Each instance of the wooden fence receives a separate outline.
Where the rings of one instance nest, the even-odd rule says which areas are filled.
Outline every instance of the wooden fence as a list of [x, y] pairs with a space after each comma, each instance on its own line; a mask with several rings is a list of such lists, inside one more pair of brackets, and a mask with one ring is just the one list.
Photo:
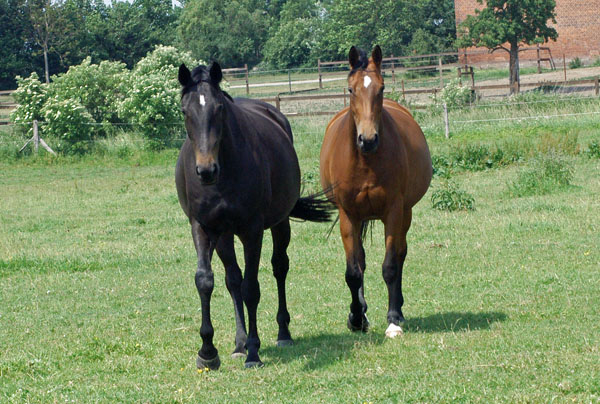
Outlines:
[[[512, 87], [513, 93], [517, 94], [525, 87], [553, 87], [570, 86], [593, 85], [594, 95], [600, 96], [600, 77], [591, 79], [558, 81], [544, 81], [525, 83], [511, 85], [507, 84], [470, 86], [471, 90], [477, 92], [488, 90], [510, 90]], [[308, 95], [283, 95], [279, 94], [273, 97], [258, 98], [265, 102], [274, 103], [277, 109], [281, 110], [281, 104], [288, 102], [327, 100], [343, 99], [346, 107], [349, 95], [344, 89], [344, 93], [332, 94]], [[404, 100], [406, 95], [415, 94], [436, 94], [440, 92], [441, 88], [434, 87], [430, 88], [410, 89], [406, 91], [403, 86], [399, 93], [400, 93]], [[286, 112], [286, 115], [291, 117], [296, 116], [333, 115], [339, 111], [312, 111], [310, 112]], [[427, 106], [417, 106], [410, 106], [414, 109], [420, 109], [427, 108]]]
[[0, 91], [0, 125], [5, 125], [9, 124], [9, 116], [11, 111], [16, 108], [17, 105], [14, 102], [11, 96], [14, 90], [6, 90], [4, 91]]

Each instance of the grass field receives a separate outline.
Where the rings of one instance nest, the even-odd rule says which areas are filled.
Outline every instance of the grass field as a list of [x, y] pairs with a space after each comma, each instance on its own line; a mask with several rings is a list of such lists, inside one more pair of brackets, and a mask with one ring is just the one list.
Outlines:
[[[367, 266], [365, 285], [372, 329], [366, 334], [350, 333], [345, 326], [350, 299], [344, 279], [344, 256], [337, 228], [327, 237], [328, 224], [292, 223], [288, 298], [294, 347], [276, 348], [276, 290], [270, 267], [271, 237], [266, 234], [260, 273], [262, 295], [258, 315], [264, 368], [249, 370], [228, 355], [234, 348], [234, 314], [219, 260], [213, 260], [216, 282], [212, 306], [216, 342], [223, 363], [220, 371], [198, 373], [194, 362], [199, 345], [200, 303], [194, 284], [195, 258], [189, 226], [177, 202], [173, 177], [176, 150], [153, 154], [139, 151], [126, 158], [92, 156], [77, 158], [30, 157], [0, 161], [0, 403], [94, 402], [209, 403], [253, 403], [540, 402], [600, 402], [600, 250], [600, 160], [580, 154], [568, 156], [574, 167], [573, 185], [547, 195], [513, 198], [506, 187], [527, 162], [479, 171], [461, 170], [452, 175], [475, 198], [475, 212], [443, 212], [432, 209], [429, 192], [415, 209], [404, 276], [406, 332], [400, 339], [385, 340], [387, 297], [380, 270], [383, 258], [382, 225], [376, 225], [366, 246]], [[520, 130], [514, 123], [462, 128], [448, 142], [437, 128], [427, 132], [433, 155], [444, 153], [458, 145], [477, 145], [502, 141], [543, 143], [547, 133], [574, 134], [583, 151], [590, 140], [600, 140], [598, 117], [581, 120], [552, 120]], [[318, 154], [326, 118], [305, 118], [292, 121], [307, 190], [318, 188]], [[435, 177], [432, 190], [440, 184]]]

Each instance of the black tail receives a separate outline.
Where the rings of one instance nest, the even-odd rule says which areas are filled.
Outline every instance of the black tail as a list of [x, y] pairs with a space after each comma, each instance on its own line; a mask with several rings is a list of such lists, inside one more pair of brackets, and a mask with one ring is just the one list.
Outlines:
[[322, 222], [327, 222], [331, 221], [331, 213], [336, 210], [336, 206], [326, 198], [326, 191], [308, 195], [309, 196], [299, 198], [297, 202], [290, 213], [290, 217], [300, 219], [305, 221]]

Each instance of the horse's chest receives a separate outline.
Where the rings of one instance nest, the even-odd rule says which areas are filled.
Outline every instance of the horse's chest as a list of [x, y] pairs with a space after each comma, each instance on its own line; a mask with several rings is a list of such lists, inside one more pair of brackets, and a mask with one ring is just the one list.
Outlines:
[[346, 190], [346, 192], [342, 192], [341, 198], [341, 203], [344, 209], [353, 215], [362, 219], [378, 218], [382, 216], [386, 205], [386, 193], [383, 187], [373, 184], [365, 184], [359, 187], [354, 187]]
[[215, 231], [219, 233], [226, 231], [234, 231], [239, 224], [246, 221], [244, 211], [236, 207], [238, 205], [222, 198], [203, 198], [194, 201], [191, 205], [192, 214], [199, 223], [204, 227]]

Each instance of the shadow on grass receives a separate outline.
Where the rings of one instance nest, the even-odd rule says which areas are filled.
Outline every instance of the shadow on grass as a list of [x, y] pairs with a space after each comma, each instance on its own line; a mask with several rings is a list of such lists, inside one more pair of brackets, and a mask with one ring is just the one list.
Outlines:
[[[294, 346], [279, 348], [273, 345], [265, 346], [261, 349], [261, 353], [268, 362], [277, 363], [287, 363], [300, 360], [306, 361], [304, 370], [312, 370], [327, 367], [341, 361], [352, 360], [360, 351], [373, 346], [379, 346], [387, 341], [383, 333], [370, 331], [366, 333], [352, 333], [345, 328], [339, 330], [338, 334], [328, 333], [295, 338]], [[507, 317], [504, 313], [498, 312], [446, 312], [423, 317], [408, 319], [403, 327], [407, 333], [431, 333], [454, 332], [466, 332], [489, 329], [492, 323], [505, 321]]]
[[498, 312], [482, 312], [478, 313], [468, 312], [448, 312], [444, 313], [439, 313], [424, 317], [410, 318], [405, 322], [405, 331], [410, 332], [425, 332], [429, 333], [440, 332], [456, 332], [489, 329], [492, 323], [505, 321], [507, 317], [504, 313]]

